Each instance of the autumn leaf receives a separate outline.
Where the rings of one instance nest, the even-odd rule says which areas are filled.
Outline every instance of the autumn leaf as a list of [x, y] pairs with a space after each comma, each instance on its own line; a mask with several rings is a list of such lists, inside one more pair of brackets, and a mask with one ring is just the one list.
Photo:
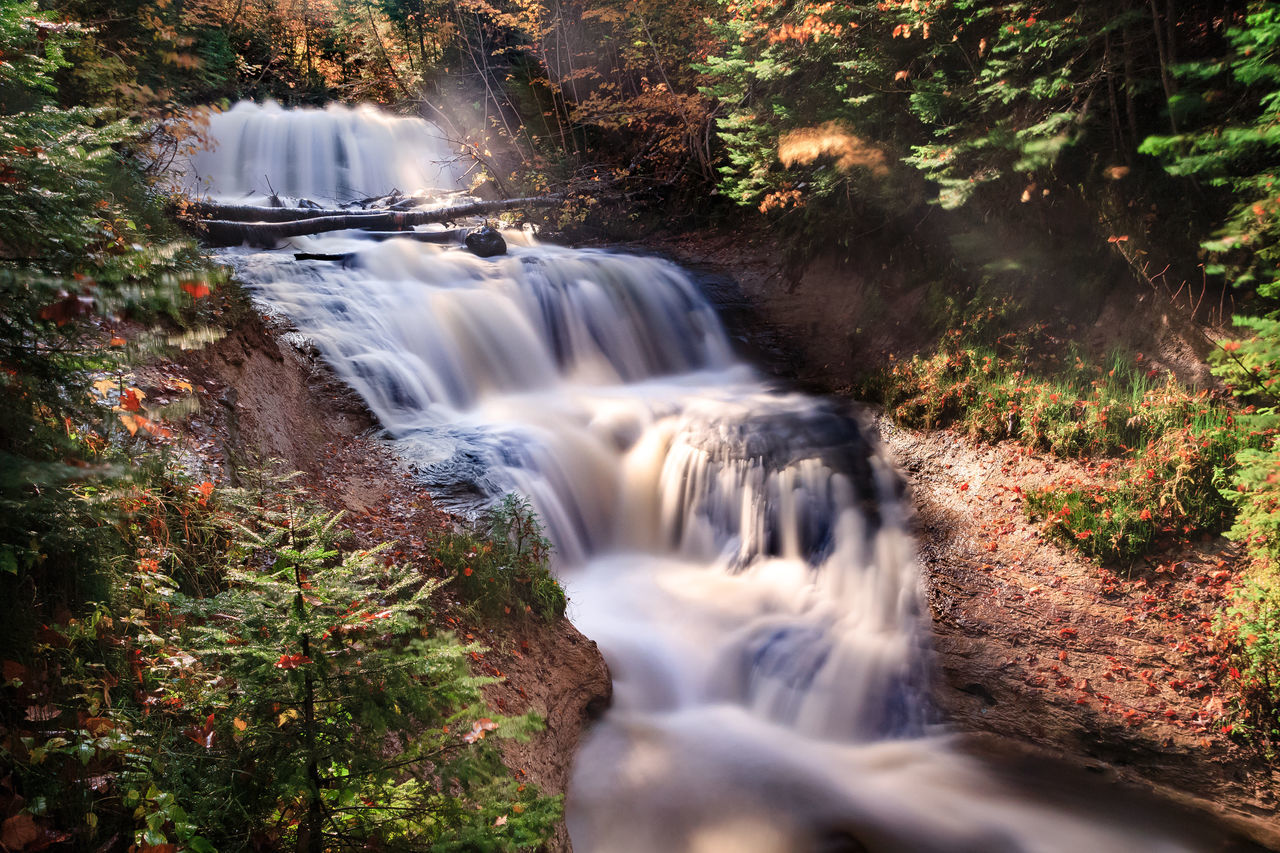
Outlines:
[[489, 718], [482, 718], [473, 723], [471, 731], [463, 736], [464, 743], [474, 743], [478, 740], [483, 740], [487, 732], [497, 729], [499, 725]]
[[188, 738], [207, 749], [212, 747], [215, 737], [215, 715], [211, 713], [207, 717], [203, 727], [190, 727], [184, 732]]
[[41, 830], [37, 827], [31, 814], [24, 812], [6, 819], [0, 829], [0, 843], [8, 850], [17, 851], [38, 840], [42, 835]]
[[247, 721], [237, 717], [233, 721], [233, 725], [236, 730], [240, 732], [243, 732], [247, 730], [248, 725]]
[[26, 667], [18, 662], [10, 660], [4, 660], [0, 665], [0, 672], [3, 676], [3, 680], [6, 682], [17, 680], [25, 680], [27, 672]]
[[122, 396], [120, 404], [120, 409], [126, 412], [136, 412], [141, 411], [141, 400], [146, 397], [145, 393], [136, 388], [128, 388]]
[[53, 320], [58, 326], [62, 326], [71, 320], [77, 317], [89, 315], [94, 307], [94, 301], [91, 297], [75, 295], [66, 295], [57, 302], [43, 308], [39, 311], [39, 318], [43, 320]]
[[198, 281], [186, 281], [181, 283], [181, 288], [195, 299], [199, 299], [209, 295], [211, 291], [209, 287], [204, 282]]
[[60, 716], [61, 711], [53, 705], [30, 706], [25, 713], [25, 719], [37, 722], [45, 722], [55, 719]]
[[115, 724], [111, 719], [104, 717], [88, 717], [84, 723], [84, 727], [92, 737], [100, 737], [115, 729]]

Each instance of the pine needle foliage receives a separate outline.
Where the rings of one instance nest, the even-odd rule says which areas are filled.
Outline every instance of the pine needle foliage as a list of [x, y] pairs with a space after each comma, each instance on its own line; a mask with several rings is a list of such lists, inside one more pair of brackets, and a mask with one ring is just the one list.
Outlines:
[[[385, 560], [381, 549], [341, 550], [336, 540], [340, 516], [317, 513], [287, 494], [279, 504], [251, 508], [230, 552], [225, 591], [208, 599], [175, 598], [174, 607], [189, 620], [183, 636], [202, 667], [217, 675], [199, 701], [213, 710], [204, 738], [222, 736], [225, 752], [208, 743], [181, 744], [191, 754], [180, 770], [202, 826], [242, 830], [218, 841], [227, 850], [252, 844], [254, 833], [277, 832], [271, 843], [310, 850], [362, 847], [372, 841], [382, 849], [518, 849], [540, 843], [558, 816], [558, 802], [520, 791], [483, 738], [484, 734], [521, 737], [541, 726], [536, 716], [490, 717], [479, 690], [493, 679], [470, 676], [467, 661], [480, 648], [429, 628], [430, 597], [440, 584]], [[205, 803], [223, 803], [229, 790], [248, 820], [224, 822], [225, 814], [203, 814]]]
[[131, 837], [139, 849], [178, 845], [199, 853], [255, 849], [493, 851], [534, 850], [548, 838], [561, 813], [560, 798], [542, 796], [503, 765], [493, 740], [524, 737], [542, 726], [536, 715], [502, 716], [487, 709], [481, 690], [496, 679], [470, 675], [469, 662], [484, 649], [435, 628], [431, 598], [443, 582], [387, 559], [386, 548], [352, 548], [341, 528], [341, 517], [318, 510], [301, 491], [269, 476], [266, 492], [211, 488], [170, 472], [160, 496], [134, 483], [117, 495], [138, 513], [126, 530], [137, 556], [118, 562], [112, 595], [88, 613], [42, 629], [31, 664], [5, 661], [3, 690], [15, 714], [6, 714], [0, 760], [28, 801], [30, 818], [84, 849], [98, 846], [112, 836]]

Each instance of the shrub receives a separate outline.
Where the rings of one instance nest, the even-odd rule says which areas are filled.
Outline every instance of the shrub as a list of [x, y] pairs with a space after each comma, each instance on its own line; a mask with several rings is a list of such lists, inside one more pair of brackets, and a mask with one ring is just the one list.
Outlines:
[[433, 544], [433, 554], [444, 576], [449, 578], [467, 605], [480, 615], [490, 617], [533, 612], [548, 621], [561, 617], [566, 609], [565, 592], [547, 568], [552, 546], [545, 536], [540, 522], [526, 499], [510, 494], [483, 518], [474, 532], [458, 532], [446, 534]]
[[1244, 582], [1221, 620], [1220, 627], [1232, 645], [1232, 660], [1237, 664], [1228, 673], [1239, 681], [1240, 698], [1231, 731], [1254, 741], [1272, 755], [1280, 748], [1280, 586], [1274, 573], [1254, 574]]
[[[479, 648], [432, 629], [430, 597], [440, 584], [385, 559], [381, 549], [342, 548], [339, 518], [315, 510], [296, 489], [255, 494], [191, 483], [172, 473], [156, 495], [137, 484], [122, 492], [140, 514], [128, 528], [137, 555], [119, 567], [113, 599], [84, 616], [44, 630], [31, 665], [5, 660], [6, 735], [0, 756], [28, 804], [24, 819], [45, 836], [92, 848], [118, 833], [142, 848], [176, 844], [195, 851], [285, 847], [309, 851], [349, 845], [393, 849], [505, 851], [534, 848], [545, 842], [560, 813], [560, 802], [516, 781], [502, 764], [488, 735], [521, 737], [541, 724], [535, 716], [493, 716], [484, 705], [480, 689], [494, 679], [472, 677], [467, 661]], [[188, 550], [181, 525], [172, 529], [162, 519], [183, 516], [188, 524], [212, 531], [211, 548]], [[184, 561], [213, 554], [218, 568], [194, 572]]]
[[1065, 544], [1104, 561], [1130, 565], [1160, 543], [1201, 531], [1217, 532], [1231, 525], [1233, 504], [1220, 490], [1236, 466], [1237, 453], [1267, 441], [1268, 429], [1245, 429], [1230, 408], [1206, 392], [1190, 392], [1173, 379], [1143, 365], [1143, 356], [1114, 355], [1104, 367], [1093, 364], [1068, 347], [1059, 354], [1040, 337], [1003, 336], [991, 347], [970, 345], [959, 331], [952, 331], [939, 353], [895, 365], [881, 381], [881, 395], [891, 416], [906, 425], [928, 427], [954, 425], [976, 440], [996, 441], [1009, 438], [1063, 457], [1106, 458], [1101, 467], [1107, 477], [1100, 484], [1051, 488], [1027, 496], [1027, 511], [1045, 519], [1047, 532]]

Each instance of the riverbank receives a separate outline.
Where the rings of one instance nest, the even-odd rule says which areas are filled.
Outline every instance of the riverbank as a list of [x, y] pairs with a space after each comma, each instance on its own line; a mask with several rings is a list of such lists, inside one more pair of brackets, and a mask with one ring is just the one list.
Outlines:
[[[1228, 689], [1218, 682], [1212, 624], [1239, 573], [1238, 550], [1220, 537], [1205, 537], [1193, 547], [1154, 563], [1126, 581], [1047, 540], [1022, 511], [1023, 494], [1051, 484], [1097, 476], [1087, 465], [1031, 452], [1010, 440], [994, 446], [977, 444], [953, 432], [903, 430], [871, 411], [885, 450], [907, 483], [937, 655], [937, 701], [950, 723], [970, 738], [974, 750], [1003, 757], [1032, 755], [1087, 769], [1087, 775], [1158, 793], [1223, 820], [1267, 847], [1280, 849], [1280, 829], [1274, 819], [1280, 776], [1258, 752], [1235, 741], [1221, 720]], [[696, 270], [741, 348], [782, 381], [846, 398], [874, 369], [932, 347], [938, 332], [927, 287], [910, 287], [887, 266], [857, 257], [817, 257], [801, 271], [782, 268], [780, 251], [766, 234], [702, 233], [649, 241], [645, 246]], [[1080, 307], [1079, 340], [1148, 353], [1151, 362], [1195, 386], [1209, 383], [1203, 333], [1153, 293], [1118, 290], [1105, 303]]]
[[[176, 370], [197, 389], [201, 409], [176, 424], [183, 446], [194, 454], [214, 482], [236, 482], [238, 465], [276, 459], [282, 469], [301, 472], [301, 483], [330, 510], [345, 512], [343, 523], [364, 547], [388, 541], [397, 559], [431, 572], [425, 544], [431, 533], [459, 523], [433, 506], [431, 498], [377, 434], [377, 423], [360, 398], [335, 378], [313, 347], [281, 320], [249, 313], [220, 341], [184, 354], [177, 365], [164, 365], [165, 372]], [[572, 760], [585, 727], [609, 705], [612, 685], [601, 652], [564, 617], [548, 623], [532, 616], [476, 622], [446, 585], [436, 604], [447, 628], [488, 650], [473, 655], [472, 674], [500, 679], [485, 690], [487, 702], [501, 713], [515, 715], [534, 709], [546, 723], [528, 742], [502, 741], [503, 758], [516, 775], [551, 796], [566, 791]], [[563, 852], [571, 848], [562, 820], [548, 849]]]

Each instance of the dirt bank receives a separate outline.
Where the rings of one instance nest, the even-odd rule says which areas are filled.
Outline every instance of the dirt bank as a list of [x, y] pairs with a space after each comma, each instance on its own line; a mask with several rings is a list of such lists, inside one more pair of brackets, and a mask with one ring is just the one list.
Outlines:
[[[428, 566], [422, 550], [427, 533], [456, 522], [432, 507], [430, 498], [377, 437], [375, 421], [359, 398], [335, 378], [306, 341], [281, 323], [249, 313], [224, 340], [186, 354], [177, 368], [197, 389], [202, 407], [183, 423], [183, 443], [195, 464], [204, 466], [215, 481], [236, 483], [254, 460], [280, 459], [284, 468], [302, 472], [304, 484], [333, 510], [347, 511], [346, 523], [364, 545], [390, 541], [399, 559]], [[447, 586], [438, 604], [441, 618], [464, 638], [481, 642], [490, 650], [475, 657], [474, 672], [503, 679], [486, 690], [489, 702], [502, 712], [516, 714], [533, 708], [546, 719], [546, 728], [526, 743], [505, 745], [507, 764], [549, 795], [566, 791], [571, 762], [584, 727], [608, 705], [612, 687], [600, 651], [564, 618], [550, 624], [531, 618], [481, 626], [469, 624], [452, 605]], [[562, 822], [550, 850], [569, 850], [568, 838]]]
[[[953, 724], [969, 736], [972, 748], [994, 757], [1037, 756], [1085, 768], [1092, 776], [1150, 790], [1221, 819], [1268, 847], [1280, 849], [1280, 827], [1274, 817], [1280, 777], [1264, 760], [1234, 742], [1221, 724], [1225, 690], [1218, 682], [1222, 669], [1210, 626], [1236, 575], [1236, 551], [1217, 536], [1184, 553], [1165, 555], [1127, 582], [1043, 539], [1022, 510], [1022, 495], [1040, 486], [1095, 477], [1089, 467], [1039, 455], [1011, 443], [982, 447], [946, 431], [916, 432], [897, 428], [873, 413], [884, 447], [908, 484], [935, 638], [938, 704]], [[783, 270], [780, 252], [767, 235], [713, 234], [674, 237], [645, 246], [695, 269], [744, 351], [777, 375], [816, 391], [847, 395], [858, 381], [892, 354], [899, 358], [933, 346], [940, 329], [928, 287], [910, 288], [874, 256], [820, 257], [799, 272]], [[1080, 307], [1074, 319], [1082, 342], [1141, 351], [1192, 384], [1210, 381], [1202, 363], [1207, 340], [1156, 294], [1118, 289], [1105, 303]]]

